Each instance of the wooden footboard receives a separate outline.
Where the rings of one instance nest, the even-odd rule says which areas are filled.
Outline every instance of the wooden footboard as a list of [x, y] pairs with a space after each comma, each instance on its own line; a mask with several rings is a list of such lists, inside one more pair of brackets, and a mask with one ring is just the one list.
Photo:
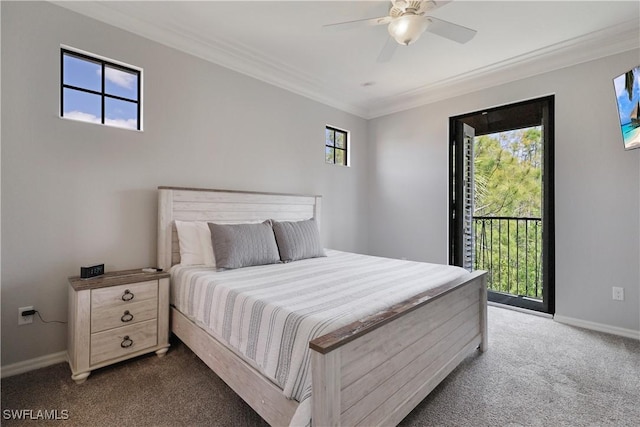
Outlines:
[[485, 272], [475, 272], [469, 277], [419, 295], [389, 310], [316, 339], [310, 343], [312, 362], [312, 417], [314, 426], [396, 425], [419, 403], [466, 357], [476, 348], [485, 351], [487, 347], [486, 296]]

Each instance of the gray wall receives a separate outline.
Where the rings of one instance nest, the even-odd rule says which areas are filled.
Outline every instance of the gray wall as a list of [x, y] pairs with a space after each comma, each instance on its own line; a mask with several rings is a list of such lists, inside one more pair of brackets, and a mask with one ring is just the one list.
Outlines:
[[[165, 185], [316, 194], [323, 194], [323, 237], [325, 245], [344, 250], [365, 252], [367, 248], [366, 225], [368, 148], [367, 121], [44, 2], [2, 2], [2, 193], [2, 366], [66, 350], [65, 326], [57, 324], [17, 326], [17, 307], [33, 305], [48, 319], [66, 319], [67, 276], [79, 274], [79, 266], [104, 261], [107, 271], [155, 265], [156, 254], [156, 186]], [[136, 132], [59, 119], [60, 43], [144, 68], [144, 132]], [[324, 164], [324, 125], [331, 124], [351, 131], [352, 168]]]
[[[624, 152], [619, 141], [611, 79], [637, 63], [639, 51], [620, 55], [376, 119], [369, 122], [46, 3], [1, 2], [2, 83], [1, 232], [2, 366], [66, 350], [65, 327], [57, 324], [17, 326], [17, 307], [33, 305], [49, 319], [66, 319], [66, 276], [78, 274], [79, 265], [104, 261], [108, 270], [154, 265], [156, 242], [156, 186], [167, 185], [323, 194], [323, 243], [338, 249], [442, 263], [447, 262], [447, 137], [449, 116], [554, 93], [556, 97], [556, 188], [557, 312], [565, 316], [635, 330], [639, 330], [640, 238], [640, 150]], [[144, 68], [144, 132], [134, 132], [59, 119], [59, 47], [62, 43]], [[323, 164], [323, 127], [327, 123], [352, 131], [352, 167], [346, 168]], [[625, 286], [625, 302], [611, 301], [611, 286]]]
[[[370, 252], [381, 255], [442, 263], [447, 261], [448, 146], [448, 117], [555, 93], [556, 251], [556, 313], [561, 316], [636, 331], [640, 329], [639, 299], [640, 277], [640, 231], [638, 219], [640, 214], [639, 150], [624, 151], [618, 126], [612, 78], [638, 65], [639, 50], [552, 72], [377, 119], [370, 122]], [[625, 287], [625, 302], [612, 301], [612, 285]]]

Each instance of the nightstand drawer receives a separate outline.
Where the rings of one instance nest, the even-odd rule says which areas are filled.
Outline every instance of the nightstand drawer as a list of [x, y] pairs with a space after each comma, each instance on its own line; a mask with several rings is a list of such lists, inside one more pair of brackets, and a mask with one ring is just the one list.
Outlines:
[[91, 290], [91, 306], [92, 310], [102, 307], [120, 305], [124, 305], [144, 300], [157, 298], [157, 280], [123, 285]]
[[90, 363], [93, 365], [107, 360], [121, 357], [156, 345], [157, 343], [157, 322], [155, 319], [133, 325], [126, 326], [94, 334], [91, 335]]
[[157, 298], [130, 303], [123, 305], [119, 305], [95, 308], [91, 314], [91, 333], [94, 333], [114, 328], [138, 323], [144, 321], [157, 318]]

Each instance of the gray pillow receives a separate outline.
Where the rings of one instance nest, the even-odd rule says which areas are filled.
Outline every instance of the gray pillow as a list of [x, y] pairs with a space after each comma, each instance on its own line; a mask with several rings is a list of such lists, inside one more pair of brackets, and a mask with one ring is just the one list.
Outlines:
[[293, 261], [302, 259], [327, 256], [326, 255], [320, 241], [320, 237], [316, 222], [314, 219], [294, 222], [281, 222], [273, 221], [273, 228], [280, 255], [280, 259], [284, 262]]
[[230, 269], [251, 266], [278, 263], [280, 260], [277, 246], [270, 220], [262, 223], [232, 224], [222, 224], [208, 223], [211, 232], [212, 244], [217, 268]]

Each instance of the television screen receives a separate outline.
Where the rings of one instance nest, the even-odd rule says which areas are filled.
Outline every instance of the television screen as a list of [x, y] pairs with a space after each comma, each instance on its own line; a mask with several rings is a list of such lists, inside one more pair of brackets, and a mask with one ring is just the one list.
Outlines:
[[629, 149], [640, 148], [640, 65], [615, 78], [614, 84], [617, 100], [617, 105], [624, 145], [625, 149]]

